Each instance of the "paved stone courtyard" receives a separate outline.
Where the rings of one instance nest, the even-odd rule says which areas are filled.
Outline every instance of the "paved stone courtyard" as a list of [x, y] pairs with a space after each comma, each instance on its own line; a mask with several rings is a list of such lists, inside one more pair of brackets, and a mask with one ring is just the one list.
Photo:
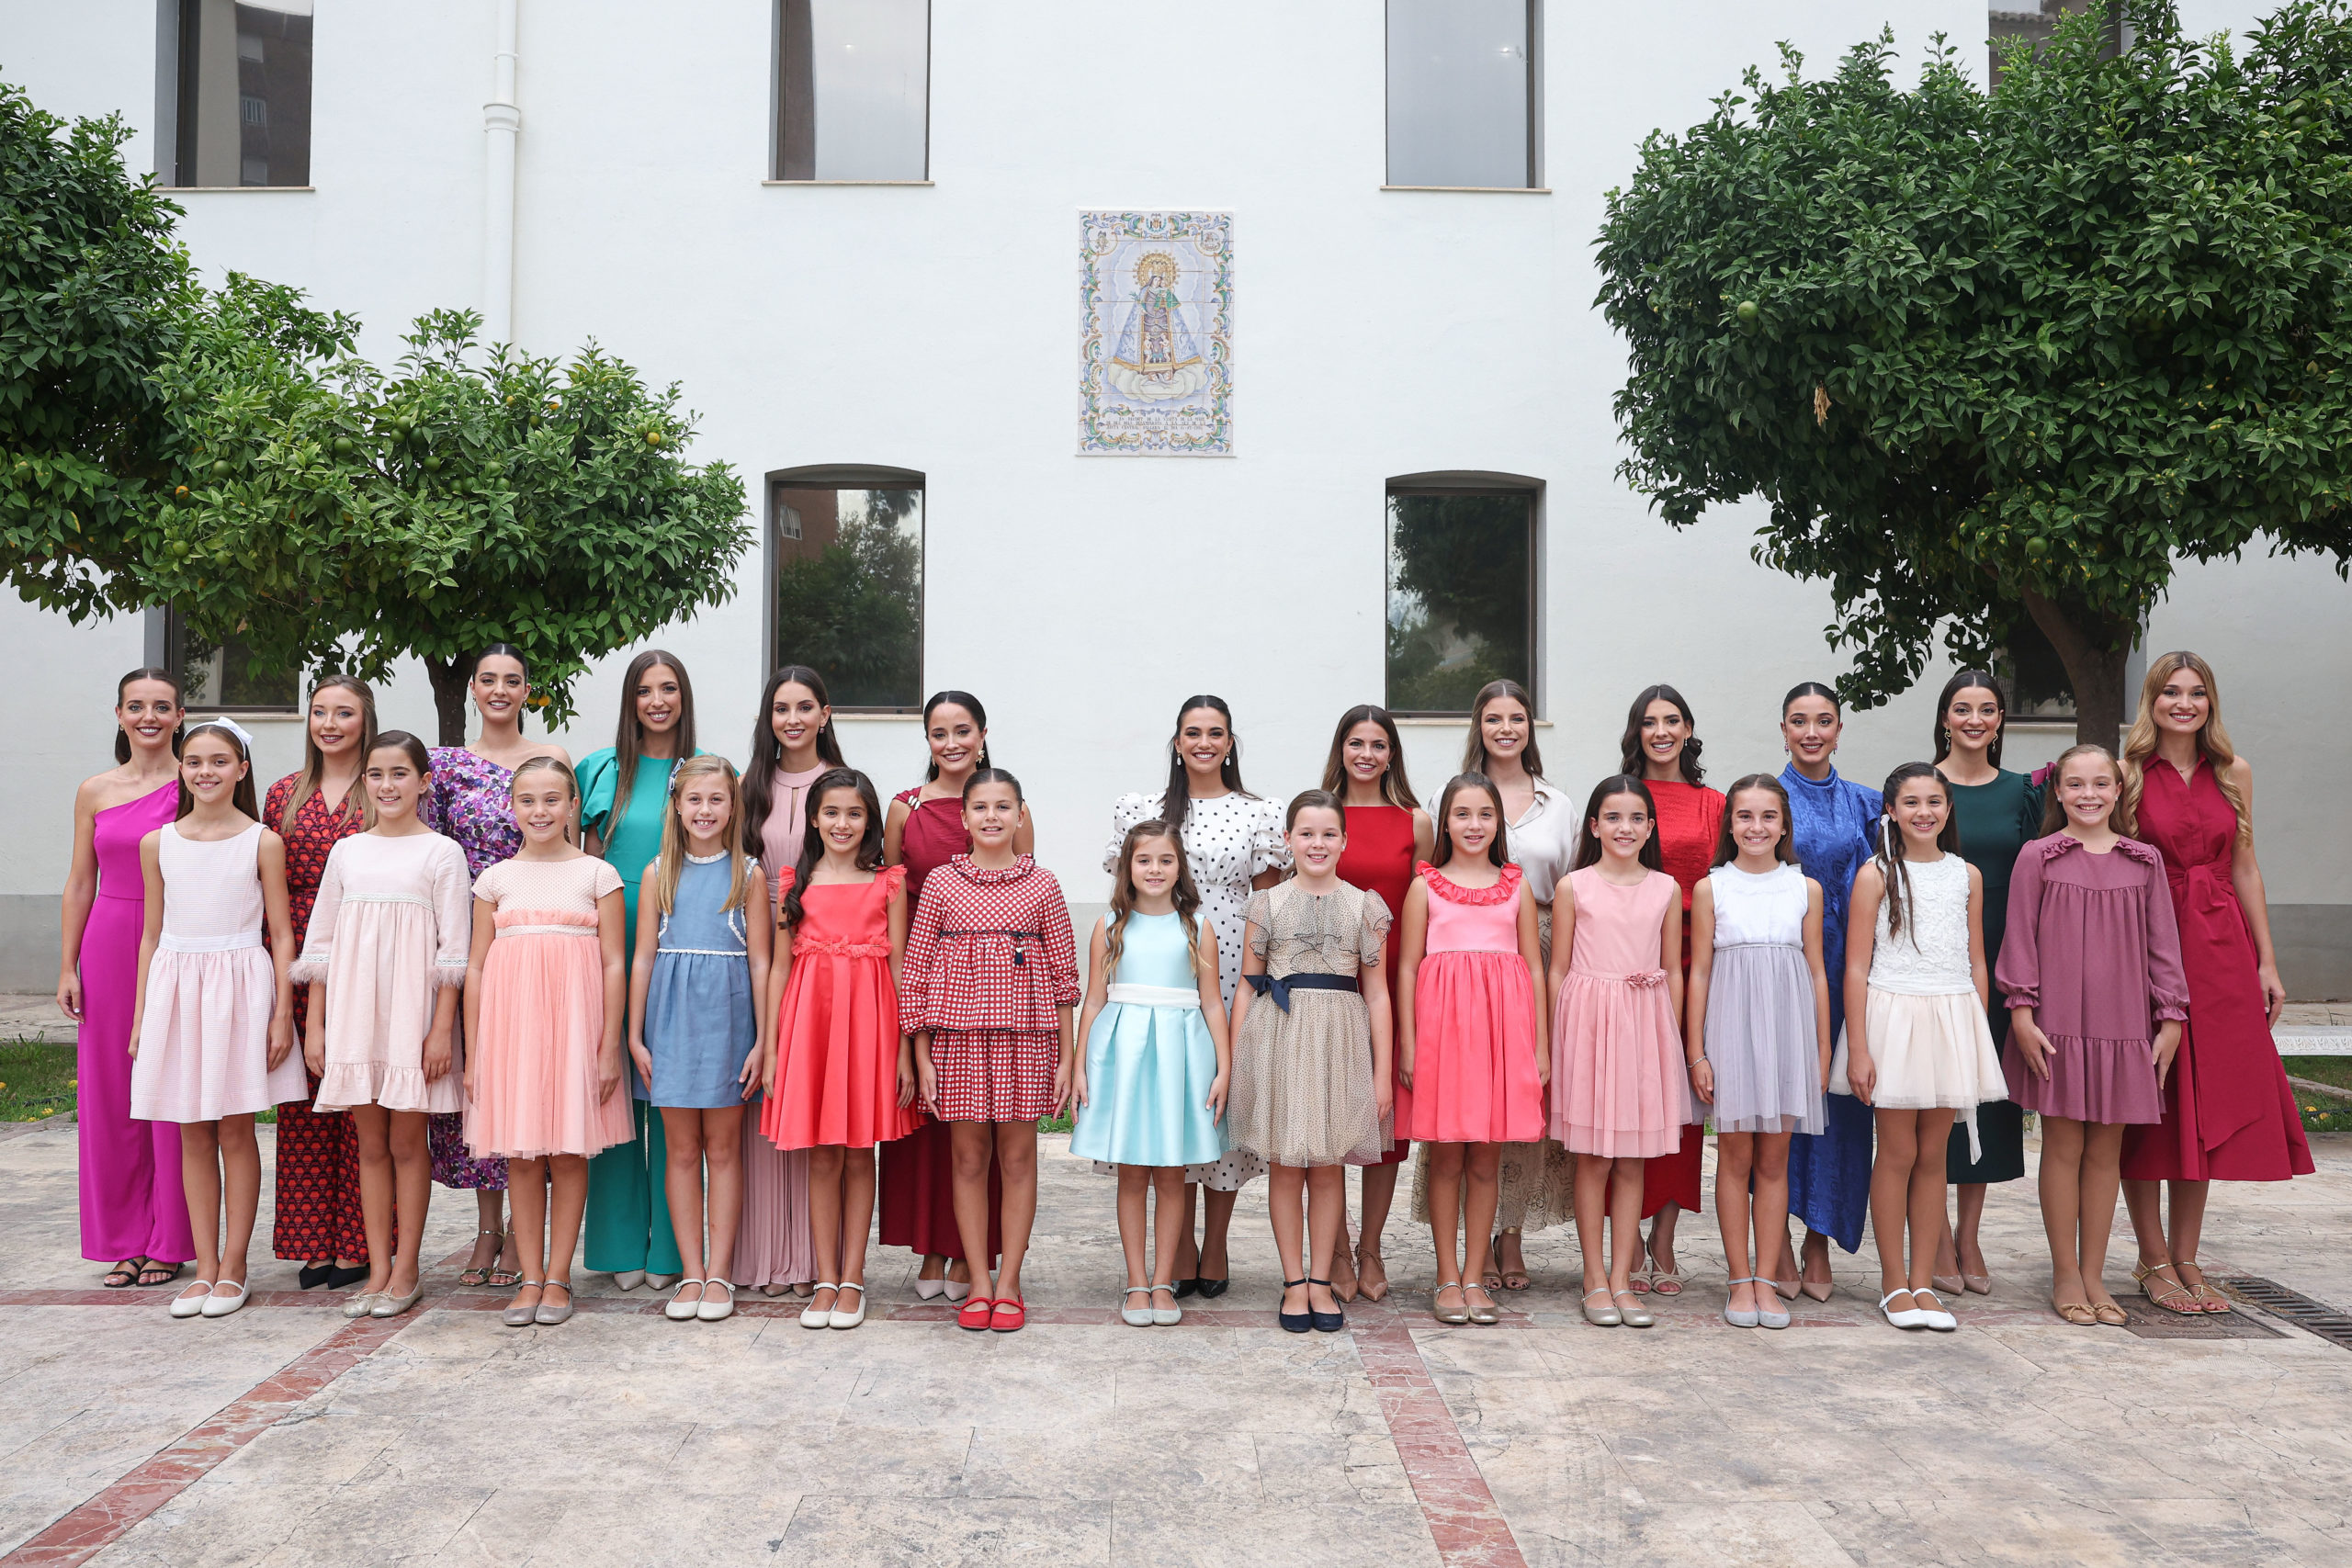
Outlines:
[[[971, 1336], [912, 1296], [902, 1253], [875, 1255], [876, 1317], [854, 1333], [812, 1333], [756, 1294], [725, 1325], [667, 1324], [646, 1295], [584, 1276], [581, 1314], [561, 1328], [501, 1328], [503, 1292], [455, 1291], [473, 1205], [436, 1190], [427, 1302], [410, 1316], [347, 1326], [325, 1294], [295, 1291], [292, 1265], [254, 1258], [254, 1305], [225, 1321], [169, 1321], [161, 1291], [103, 1292], [76, 1251], [74, 1133], [52, 1123], [0, 1134], [0, 1564], [689, 1564], [701, 1562], [1159, 1564], [2086, 1563], [2147, 1564], [2352, 1562], [2352, 1354], [2260, 1313], [2202, 1327], [2070, 1328], [2042, 1308], [2048, 1276], [2030, 1182], [1996, 1190], [1986, 1224], [1996, 1294], [1965, 1299], [1956, 1336], [1904, 1336], [1871, 1316], [1874, 1266], [1839, 1254], [1839, 1294], [1782, 1335], [1727, 1328], [1712, 1216], [1682, 1230], [1692, 1289], [1650, 1331], [1593, 1329], [1577, 1318], [1572, 1228], [1530, 1238], [1537, 1284], [1496, 1328], [1432, 1323], [1426, 1235], [1391, 1231], [1392, 1303], [1352, 1308], [1348, 1334], [1293, 1337], [1272, 1325], [1275, 1264], [1258, 1183], [1237, 1219], [1233, 1293], [1175, 1329], [1132, 1330], [1114, 1317], [1120, 1273], [1110, 1185], [1049, 1139], [1025, 1333]], [[2320, 1139], [2320, 1175], [2285, 1187], [2217, 1189], [2208, 1266], [2267, 1276], [2333, 1304], [2352, 1304], [2352, 1139]]]

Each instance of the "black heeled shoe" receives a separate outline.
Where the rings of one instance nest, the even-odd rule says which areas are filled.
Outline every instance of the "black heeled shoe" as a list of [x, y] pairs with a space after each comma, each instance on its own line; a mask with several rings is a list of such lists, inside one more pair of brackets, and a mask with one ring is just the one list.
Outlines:
[[[1327, 1313], [1313, 1309], [1310, 1290], [1308, 1316], [1314, 1331], [1327, 1333], [1340, 1331], [1345, 1327], [1346, 1318], [1343, 1309]], [[1305, 1282], [1311, 1287], [1319, 1284], [1329, 1290], [1331, 1286], [1329, 1280], [1309, 1280]]]
[[1199, 1276], [1193, 1281], [1200, 1295], [1206, 1299], [1215, 1299], [1227, 1293], [1230, 1283], [1229, 1278], [1213, 1278]]
[[334, 1267], [324, 1281], [331, 1288], [340, 1290], [363, 1281], [368, 1277], [369, 1268], [364, 1263], [348, 1269]]
[[1193, 1294], [1199, 1289], [1199, 1281], [1196, 1278], [1178, 1279], [1170, 1288], [1177, 1298], [1182, 1299]]
[[334, 1270], [332, 1259], [317, 1265], [304, 1265], [298, 1272], [299, 1288], [305, 1291], [328, 1283]]
[[[1312, 1312], [1310, 1296], [1310, 1312], [1303, 1314], [1293, 1314], [1278, 1309], [1278, 1325], [1283, 1330], [1295, 1334], [1305, 1334], [1317, 1325], [1316, 1319], [1318, 1315]], [[1310, 1285], [1311, 1280], [1283, 1280], [1284, 1291], [1295, 1285]]]

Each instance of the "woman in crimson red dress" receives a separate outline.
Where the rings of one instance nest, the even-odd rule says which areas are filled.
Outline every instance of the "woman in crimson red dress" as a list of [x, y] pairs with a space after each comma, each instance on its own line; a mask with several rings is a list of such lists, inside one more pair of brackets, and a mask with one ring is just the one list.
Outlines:
[[[284, 838], [292, 940], [300, 947], [333, 844], [365, 829], [358, 774], [378, 734], [372, 691], [356, 680], [329, 674], [311, 692], [306, 723], [304, 767], [270, 786], [262, 820]], [[366, 1279], [369, 1256], [360, 1212], [357, 1141], [350, 1113], [312, 1111], [307, 1098], [278, 1106], [274, 1147], [273, 1251], [276, 1258], [301, 1262], [298, 1281], [304, 1290], [324, 1285], [340, 1290]], [[309, 986], [296, 986], [292, 998], [296, 1039], [304, 1038]], [[319, 1080], [312, 1074], [308, 1085], [314, 1095]]]
[[[1434, 848], [1433, 824], [1410, 790], [1399, 733], [1389, 712], [1376, 705], [1361, 705], [1343, 713], [1336, 728], [1321, 786], [1342, 798], [1348, 836], [1335, 871], [1341, 881], [1378, 896], [1386, 909], [1400, 910], [1412, 881], [1415, 863], [1429, 858]], [[1333, 1287], [1342, 1302], [1359, 1293], [1376, 1303], [1389, 1292], [1380, 1246], [1400, 1169], [1412, 1146], [1401, 1134], [1379, 1164], [1363, 1167], [1361, 1238], [1351, 1249], [1347, 1241], [1344, 1211], [1340, 1239], [1333, 1258]], [[1393, 1021], [1400, 920], [1391, 928], [1383, 954]], [[1396, 1127], [1405, 1126], [1411, 1091], [1400, 1080], [1395, 1083]]]
[[2279, 1181], [2314, 1170], [2301, 1117], [2270, 1031], [2285, 1003], [2254, 842], [2251, 768], [2233, 749], [2222, 720], [2217, 686], [2211, 666], [2192, 652], [2172, 652], [2152, 660], [2125, 748], [2125, 767], [2136, 787], [2134, 836], [2161, 852], [2177, 919], [2188, 992], [2188, 1019], [2164, 1093], [2162, 1122], [2126, 1128], [2121, 1164], [2125, 1198], [2140, 1248], [2136, 1278], [2152, 1303], [2177, 1313], [2227, 1313], [2231, 1303], [2208, 1283], [2197, 1261], [2211, 1181]]
[[[932, 695], [923, 709], [923, 725], [932, 760], [923, 783], [893, 797], [885, 824], [885, 863], [907, 867], [906, 901], [912, 911], [928, 874], [972, 847], [962, 820], [962, 787], [977, 769], [989, 767], [985, 709], [975, 696], [950, 689]], [[928, 1118], [915, 1134], [880, 1145], [876, 1201], [881, 1245], [907, 1247], [922, 1255], [916, 1294], [960, 1302], [969, 1293], [971, 1278], [955, 1213], [951, 1145], [947, 1123]], [[1000, 1179], [994, 1164], [989, 1171], [989, 1270], [999, 1259], [1001, 1203]], [[1017, 856], [1034, 852], [1034, 825], [1025, 806], [1012, 845]]]
[[[1689, 705], [1672, 685], [1659, 684], [1645, 688], [1632, 704], [1621, 745], [1621, 772], [1644, 780], [1655, 800], [1657, 831], [1666, 872], [1678, 883], [1684, 912], [1682, 965], [1687, 977], [1690, 958], [1690, 905], [1694, 887], [1709, 874], [1721, 829], [1725, 796], [1702, 784], [1702, 748]], [[1673, 1248], [1679, 1213], [1702, 1208], [1703, 1122], [1685, 1125], [1678, 1152], [1645, 1162], [1642, 1215], [1652, 1222], [1634, 1286], [1669, 1297], [1683, 1289]]]

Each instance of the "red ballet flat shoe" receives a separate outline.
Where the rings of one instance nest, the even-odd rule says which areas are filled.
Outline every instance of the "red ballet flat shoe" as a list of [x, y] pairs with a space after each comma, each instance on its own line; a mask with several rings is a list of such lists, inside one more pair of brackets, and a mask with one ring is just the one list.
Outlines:
[[998, 1301], [992, 1303], [991, 1314], [989, 1325], [994, 1332], [1012, 1332], [1021, 1330], [1025, 1325], [1025, 1303], [1019, 1299]]
[[975, 1295], [967, 1300], [957, 1314], [956, 1320], [958, 1326], [967, 1330], [986, 1331], [989, 1328], [992, 1303], [989, 1299]]

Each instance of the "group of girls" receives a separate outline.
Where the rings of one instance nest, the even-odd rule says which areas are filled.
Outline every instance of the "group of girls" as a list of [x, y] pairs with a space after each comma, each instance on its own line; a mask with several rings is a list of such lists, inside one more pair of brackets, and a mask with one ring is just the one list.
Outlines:
[[[2222, 728], [2211, 670], [2188, 654], [2155, 660], [2123, 756], [2077, 746], [2033, 781], [1998, 769], [2004, 700], [1991, 676], [1963, 671], [1939, 701], [1938, 762], [1905, 764], [1876, 792], [1838, 776], [1838, 705], [1812, 682], [1782, 703], [1785, 769], [1708, 789], [1690, 705], [1663, 685], [1634, 702], [1614, 773], [1577, 809], [1543, 774], [1529, 694], [1503, 681], [1478, 694], [1463, 769], [1427, 812], [1408, 786], [1396, 723], [1375, 706], [1341, 716], [1320, 786], [1278, 805], [1244, 790], [1231, 712], [1215, 696], [1182, 705], [1165, 785], [1114, 807], [1111, 909], [1090, 933], [1084, 987], [1062, 888], [1030, 855], [1035, 831], [1017, 778], [991, 764], [979, 700], [946, 691], [926, 704], [927, 778], [889, 802], [843, 760], [820, 676], [787, 666], [767, 682], [745, 773], [698, 750], [684, 665], [657, 649], [629, 664], [616, 744], [582, 761], [521, 736], [529, 671], [498, 647], [471, 673], [481, 740], [446, 750], [377, 728], [367, 686], [329, 675], [312, 691], [305, 767], [254, 802], [248, 738], [232, 720], [183, 728], [178, 687], [161, 671], [135, 671], [119, 688], [119, 768], [83, 786], [60, 1000], [83, 1019], [84, 1234], [114, 1285], [165, 1283], [197, 1259], [175, 1316], [237, 1311], [260, 1183], [253, 1116], [277, 1105], [277, 1248], [311, 1284], [360, 1284], [348, 1314], [398, 1315], [422, 1293], [421, 1239], [433, 1181], [480, 1192], [482, 1222], [463, 1282], [515, 1286], [504, 1323], [562, 1323], [583, 1228], [587, 1269], [668, 1291], [672, 1320], [724, 1319], [741, 1284], [801, 1294], [809, 1328], [862, 1323], [867, 1231], [922, 1254], [918, 1295], [946, 1295], [967, 1329], [1020, 1329], [1040, 1120], [1074, 1108], [1073, 1151], [1116, 1173], [1129, 1324], [1180, 1322], [1182, 1299], [1227, 1289], [1227, 1233], [1238, 1189], [1268, 1175], [1286, 1330], [1337, 1330], [1349, 1300], [1388, 1293], [1381, 1242], [1405, 1160], [1435, 1240], [1439, 1321], [1498, 1322], [1498, 1292], [1528, 1289], [1522, 1233], [1577, 1219], [1589, 1321], [1640, 1326], [1681, 1286], [1672, 1227], [1699, 1193], [1703, 1123], [1719, 1134], [1716, 1204], [1731, 1272], [1727, 1322], [1785, 1326], [1781, 1300], [1829, 1295], [1826, 1240], [1857, 1251], [1866, 1209], [1879, 1241], [1883, 1315], [1902, 1327], [1953, 1327], [1945, 1296], [1991, 1289], [1975, 1234], [1985, 1184], [2022, 1174], [2022, 1110], [2041, 1113], [2054, 1306], [2069, 1322], [2121, 1322], [2099, 1278], [2117, 1182], [2124, 1184], [2149, 1300], [2177, 1312], [2228, 1311], [2194, 1266], [2208, 1180], [2282, 1179], [2312, 1166], [2267, 1026], [2282, 1002], [2253, 856], [2249, 773]], [[1344, 1168], [1363, 1168], [1361, 1233], [1349, 1238]]]

